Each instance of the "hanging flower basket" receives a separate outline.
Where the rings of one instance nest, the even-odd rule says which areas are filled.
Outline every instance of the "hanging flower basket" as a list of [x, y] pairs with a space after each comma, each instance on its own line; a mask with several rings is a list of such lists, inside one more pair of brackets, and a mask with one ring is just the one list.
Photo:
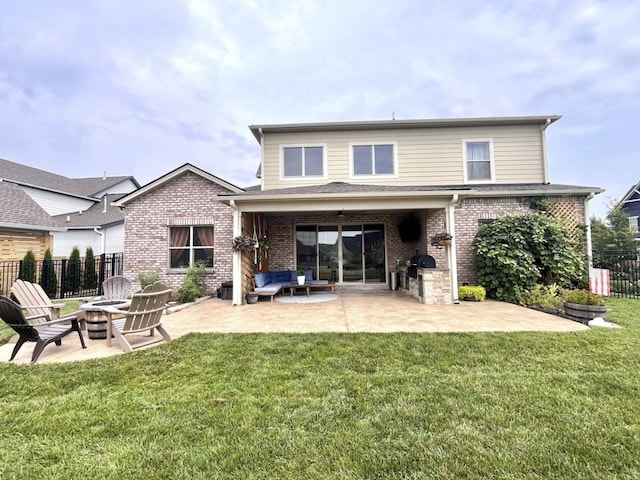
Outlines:
[[452, 235], [447, 232], [441, 232], [430, 237], [430, 244], [433, 246], [447, 246], [451, 245]]
[[232, 243], [232, 247], [234, 252], [243, 251], [248, 251], [256, 249], [256, 241], [253, 237], [246, 235], [241, 235], [234, 238]]

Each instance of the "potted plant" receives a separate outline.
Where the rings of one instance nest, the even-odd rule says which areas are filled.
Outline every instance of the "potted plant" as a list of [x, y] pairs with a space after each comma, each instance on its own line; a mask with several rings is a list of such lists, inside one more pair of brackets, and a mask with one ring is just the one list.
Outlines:
[[563, 306], [565, 314], [572, 319], [587, 324], [591, 319], [598, 318], [604, 319], [606, 315], [606, 308], [604, 298], [602, 295], [595, 294], [583, 289], [570, 290], [566, 293]]
[[486, 291], [484, 287], [480, 286], [471, 286], [465, 285], [459, 287], [458, 292], [458, 298], [462, 300], [469, 301], [478, 301], [476, 302], [484, 301], [486, 297]]
[[305, 282], [305, 272], [303, 268], [298, 268], [297, 271], [297, 281], [299, 285], [303, 285]]
[[446, 232], [440, 232], [430, 237], [430, 244], [433, 246], [449, 246], [453, 237], [450, 233]]
[[256, 248], [256, 240], [252, 237], [248, 235], [241, 235], [233, 238], [232, 247], [234, 252], [242, 251], [246, 251], [251, 250]]
[[247, 284], [245, 297], [247, 304], [253, 304], [257, 303], [258, 299], [259, 296], [257, 292], [253, 291], [253, 290], [250, 284]]

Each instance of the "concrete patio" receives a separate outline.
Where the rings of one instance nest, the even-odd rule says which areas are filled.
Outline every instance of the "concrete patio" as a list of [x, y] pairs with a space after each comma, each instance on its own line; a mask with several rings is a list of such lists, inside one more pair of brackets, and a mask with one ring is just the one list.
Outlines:
[[[165, 316], [163, 324], [174, 340], [191, 332], [224, 333], [305, 333], [328, 332], [352, 333], [361, 332], [381, 333], [398, 332], [428, 333], [439, 332], [515, 332], [522, 331], [570, 332], [590, 329], [585, 325], [548, 314], [506, 303], [494, 301], [476, 302], [462, 302], [457, 305], [423, 305], [400, 291], [386, 291], [337, 293], [334, 300], [318, 303], [283, 303], [263, 298], [255, 305], [232, 306], [230, 301], [212, 298], [178, 310]], [[82, 349], [77, 335], [73, 334], [64, 338], [62, 346], [48, 345], [38, 360], [38, 364], [84, 360], [122, 354], [122, 350], [116, 343], [108, 349], [105, 340], [89, 340], [85, 332], [86, 349]], [[34, 343], [24, 345], [12, 363], [29, 363]], [[15, 343], [15, 338], [0, 347], [0, 361], [7, 363]]]

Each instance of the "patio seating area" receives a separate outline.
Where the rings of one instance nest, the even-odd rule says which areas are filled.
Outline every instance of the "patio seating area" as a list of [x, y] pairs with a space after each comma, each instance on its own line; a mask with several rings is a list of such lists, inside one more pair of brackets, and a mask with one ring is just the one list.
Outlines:
[[[415, 299], [398, 291], [385, 290], [372, 292], [337, 292], [335, 300], [321, 303], [299, 304], [271, 303], [266, 297], [254, 305], [232, 306], [230, 301], [213, 298], [182, 308], [178, 307], [172, 313], [163, 315], [163, 324], [173, 340], [192, 332], [213, 333], [310, 333], [325, 332], [348, 333], [366, 332], [375, 333], [405, 332], [422, 333], [447, 332], [508, 332], [531, 331], [566, 332], [589, 330], [585, 325], [548, 314], [506, 303], [494, 301], [476, 302], [462, 302], [458, 305], [427, 305], [416, 303]], [[84, 339], [88, 347], [83, 350], [78, 339], [70, 335], [61, 346], [50, 346], [38, 360], [38, 364], [82, 360], [124, 354], [123, 350], [115, 346], [108, 348], [105, 340]], [[0, 346], [0, 361], [7, 363], [15, 343], [13, 338], [8, 344]], [[30, 363], [32, 348], [22, 348], [12, 363]], [[149, 338], [142, 335], [131, 335], [127, 338], [135, 349], [136, 342], [143, 342]]]

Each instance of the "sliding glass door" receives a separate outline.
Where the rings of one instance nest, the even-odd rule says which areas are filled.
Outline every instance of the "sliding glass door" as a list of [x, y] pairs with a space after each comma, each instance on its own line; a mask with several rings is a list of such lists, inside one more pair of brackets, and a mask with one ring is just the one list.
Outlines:
[[300, 225], [296, 227], [296, 264], [298, 268], [313, 269], [314, 273], [314, 279], [319, 279], [345, 283], [386, 283], [386, 257], [384, 224], [354, 224], [349, 225]]

